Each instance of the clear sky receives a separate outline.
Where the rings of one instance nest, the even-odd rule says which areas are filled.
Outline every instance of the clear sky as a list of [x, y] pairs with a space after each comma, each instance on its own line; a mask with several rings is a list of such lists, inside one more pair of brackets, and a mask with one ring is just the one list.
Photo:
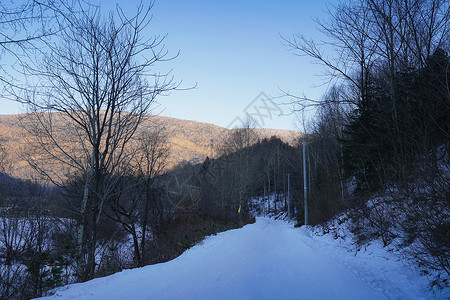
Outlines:
[[[295, 129], [295, 115], [277, 116], [281, 112], [289, 114], [289, 106], [274, 106], [267, 98], [282, 95], [281, 89], [300, 95], [305, 94], [311, 97], [319, 98], [324, 92], [325, 87], [314, 87], [322, 82], [318, 76], [323, 68], [312, 63], [310, 58], [296, 56], [283, 45], [280, 35], [288, 37], [296, 33], [318, 38], [318, 31], [312, 17], [322, 17], [327, 3], [334, 2], [325, 0], [307, 1], [292, 0], [282, 1], [247, 1], [227, 0], [220, 1], [202, 0], [192, 1], [170, 0], [156, 0], [153, 12], [153, 19], [148, 29], [148, 34], [168, 34], [164, 44], [171, 54], [181, 53], [176, 59], [159, 66], [162, 71], [171, 70], [177, 80], [183, 80], [181, 87], [187, 88], [197, 85], [196, 89], [172, 92], [170, 95], [158, 98], [159, 106], [153, 111], [162, 115], [217, 124], [224, 127], [230, 126], [235, 120], [245, 118], [245, 112], [255, 113], [258, 125], [266, 128]], [[22, 108], [12, 102], [0, 101], [0, 114], [20, 113]], [[133, 10], [139, 2], [138, 0], [118, 1], [127, 10]], [[102, 0], [102, 11], [112, 8], [111, 1]]]

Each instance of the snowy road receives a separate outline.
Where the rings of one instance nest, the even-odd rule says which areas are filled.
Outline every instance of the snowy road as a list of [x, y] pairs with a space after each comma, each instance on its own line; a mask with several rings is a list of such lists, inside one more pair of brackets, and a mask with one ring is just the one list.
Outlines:
[[294, 228], [285, 222], [259, 218], [256, 223], [237, 230], [228, 231], [206, 239], [203, 243], [187, 251], [181, 256], [169, 262], [133, 270], [129, 270], [104, 278], [96, 279], [86, 283], [64, 287], [58, 291], [54, 297], [58, 299], [427, 299], [426, 294], [418, 295], [407, 286], [397, 288], [409, 279], [401, 277], [395, 284], [397, 273], [378, 278], [365, 278], [348, 263], [349, 259], [358, 260], [353, 254], [343, 252], [339, 249], [323, 247], [302, 228]]

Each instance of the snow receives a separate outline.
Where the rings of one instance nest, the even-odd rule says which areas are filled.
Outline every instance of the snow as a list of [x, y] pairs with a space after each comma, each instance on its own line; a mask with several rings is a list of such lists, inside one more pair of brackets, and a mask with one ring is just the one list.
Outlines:
[[224, 232], [207, 238], [200, 244], [188, 250], [177, 258], [169, 262], [121, 272], [107, 277], [59, 288], [49, 299], [448, 299], [443, 294], [435, 296], [427, 288], [427, 281], [402, 264], [401, 260], [375, 243], [363, 250], [357, 252], [349, 250], [349, 246], [344, 239], [334, 239], [331, 234], [319, 236], [309, 227], [296, 228], [284, 221], [258, 217], [256, 222], [241, 229]]

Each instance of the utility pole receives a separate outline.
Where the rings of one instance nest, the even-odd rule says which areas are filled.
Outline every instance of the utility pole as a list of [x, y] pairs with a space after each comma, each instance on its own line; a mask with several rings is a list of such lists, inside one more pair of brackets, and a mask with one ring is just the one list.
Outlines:
[[264, 193], [263, 204], [263, 208], [264, 216], [266, 216], [266, 206], [265, 208], [266, 204], [265, 202], [266, 200], [266, 186], [264, 186]]
[[288, 197], [287, 206], [287, 213], [289, 218], [290, 214], [290, 173], [286, 174], [288, 175], [288, 193], [287, 191], [288, 196], [287, 199]]
[[302, 140], [303, 148], [303, 168], [304, 186], [304, 211], [305, 225], [308, 225], [308, 215], [307, 196], [307, 186], [306, 167], [306, 150], [305, 139], [303, 136]]

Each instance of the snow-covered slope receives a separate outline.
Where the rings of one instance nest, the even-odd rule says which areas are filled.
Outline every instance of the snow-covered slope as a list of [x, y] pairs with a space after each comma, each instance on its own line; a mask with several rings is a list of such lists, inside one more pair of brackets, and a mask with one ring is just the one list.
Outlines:
[[[434, 295], [427, 291], [425, 279], [418, 276], [402, 265], [401, 261], [383, 249], [366, 251], [352, 252], [343, 244], [329, 236], [314, 236], [308, 228], [295, 228], [290, 224], [280, 220], [258, 218], [255, 224], [248, 225], [241, 229], [233, 230], [209, 237], [201, 244], [192, 248], [179, 257], [169, 262], [121, 272], [114, 275], [60, 288], [52, 298], [59, 299], [434, 299]], [[447, 298], [441, 295], [437, 299]]]

